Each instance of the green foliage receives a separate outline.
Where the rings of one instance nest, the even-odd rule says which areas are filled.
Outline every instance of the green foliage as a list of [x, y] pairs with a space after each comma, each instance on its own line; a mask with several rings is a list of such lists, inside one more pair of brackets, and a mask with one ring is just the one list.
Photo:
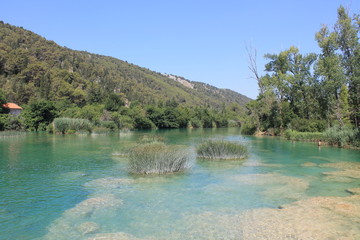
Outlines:
[[29, 105], [25, 106], [23, 111], [22, 116], [23, 117], [25, 122], [26, 128], [30, 130], [41, 131], [46, 130], [46, 128], [54, 119], [57, 115], [57, 110], [53, 102], [45, 100], [37, 100], [30, 102]]
[[62, 133], [62, 134], [79, 132], [80, 131], [85, 131], [90, 133], [92, 130], [92, 125], [90, 121], [86, 119], [68, 118], [55, 118], [53, 124], [53, 131], [57, 133]]
[[222, 140], [208, 140], [201, 144], [197, 147], [197, 153], [199, 158], [210, 159], [217, 159], [221, 160], [230, 159], [243, 159], [247, 157], [248, 155], [248, 148], [244, 144]]
[[5, 114], [9, 112], [9, 110], [2, 105], [7, 103], [7, 101], [5, 95], [5, 94], [0, 88], [0, 114]]
[[7, 121], [6, 121], [4, 126], [5, 128], [5, 130], [12, 131], [21, 131], [25, 129], [24, 123], [22, 118], [18, 116], [8, 115]]
[[319, 141], [324, 140], [324, 134], [320, 132], [300, 132], [293, 130], [288, 129], [288, 130], [285, 131], [284, 136], [286, 139], [296, 141], [301, 141], [299, 140], [306, 141]]
[[6, 114], [0, 114], [0, 131], [4, 131], [6, 127], [7, 122], [8, 124], [9, 118], [10, 116]]
[[332, 127], [327, 129], [324, 133], [325, 140], [330, 144], [334, 145], [338, 145], [339, 147], [343, 147], [344, 145], [357, 138], [357, 135], [359, 131], [358, 129], [354, 129], [349, 127], [341, 127], [338, 125]]
[[113, 93], [109, 95], [105, 102], [105, 109], [109, 111], [117, 111], [119, 110], [122, 105], [123, 107], [125, 103], [123, 99], [124, 97], [122, 95]]
[[131, 173], [142, 174], [160, 174], [176, 172], [183, 171], [190, 167], [191, 155], [190, 151], [182, 146], [166, 145], [160, 142], [155, 142], [151, 143], [141, 144], [131, 149], [129, 157], [129, 170]]
[[[2, 86], [7, 96], [11, 96], [11, 100], [19, 104], [27, 104], [30, 99], [44, 99], [52, 101], [61, 101], [68, 100], [79, 108], [88, 105], [95, 105], [104, 104], [106, 109], [110, 111], [118, 111], [125, 103], [138, 101], [142, 106], [150, 104], [155, 105], [161, 102], [166, 103], [166, 107], [176, 108], [180, 104], [188, 106], [203, 106], [208, 105], [218, 110], [223, 105], [229, 105], [235, 102], [240, 105], [244, 105], [250, 99], [230, 90], [219, 89], [206, 84], [189, 81], [180, 77], [165, 75], [110, 57], [64, 48], [29, 31], [0, 22], [0, 77], [5, 80]], [[174, 77], [182, 80], [185, 84], [175, 81]], [[170, 126], [175, 126], [170, 121]]]
[[117, 124], [113, 121], [100, 121], [99, 126], [105, 128], [109, 130], [107, 131], [113, 132], [118, 129]]
[[326, 130], [330, 142], [343, 145], [347, 142], [357, 142], [356, 138], [352, 138], [346, 127], [355, 126], [358, 130], [360, 126], [360, 40], [359, 15], [355, 14], [353, 18], [349, 16], [348, 11], [341, 5], [338, 9], [338, 19], [333, 30], [325, 24], [316, 34], [315, 38], [321, 50], [321, 54], [317, 55], [313, 53], [305, 55], [301, 54], [298, 48], [292, 47], [277, 54], [266, 54], [265, 58], [269, 60], [265, 67], [267, 74], [261, 77], [257, 77], [259, 87], [261, 91], [257, 99], [248, 103], [246, 106], [250, 120], [246, 119], [243, 125], [244, 132], [263, 131], [278, 133], [282, 133], [285, 128], [290, 129], [286, 133], [286, 137], [290, 139], [315, 139], [319, 137], [306, 132], [317, 132], [324, 131], [327, 126], [338, 124], [341, 130], [333, 128]]
[[326, 129], [327, 125], [326, 121], [324, 120], [313, 120], [305, 119], [295, 118], [291, 120], [290, 125], [289, 124], [290, 129], [300, 132], [322, 132]]
[[147, 143], [160, 142], [164, 142], [165, 138], [163, 136], [151, 135], [143, 135], [145, 136], [141, 137], [139, 141], [142, 143]]
[[152, 129], [156, 128], [155, 124], [149, 119], [145, 117], [140, 115], [141, 116], [136, 116], [134, 120], [134, 128], [139, 129]]

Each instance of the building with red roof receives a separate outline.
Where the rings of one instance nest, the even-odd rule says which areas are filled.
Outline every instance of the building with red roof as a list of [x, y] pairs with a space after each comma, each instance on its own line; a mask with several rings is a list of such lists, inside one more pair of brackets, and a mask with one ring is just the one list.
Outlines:
[[23, 109], [21, 107], [14, 103], [5, 103], [7, 104], [3, 104], [4, 109], [5, 108], [8, 108], [10, 110], [9, 114], [16, 115], [16, 116], [20, 114], [21, 113]]

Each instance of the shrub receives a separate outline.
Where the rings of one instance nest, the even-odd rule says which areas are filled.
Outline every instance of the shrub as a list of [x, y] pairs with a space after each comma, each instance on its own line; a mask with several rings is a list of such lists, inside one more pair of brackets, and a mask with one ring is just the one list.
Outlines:
[[291, 129], [301, 132], [323, 132], [326, 128], [327, 123], [326, 120], [318, 120], [300, 119], [296, 118], [292, 120], [291, 121], [290, 126], [291, 124]]
[[131, 173], [142, 174], [161, 174], [166, 173], [177, 172], [182, 171], [190, 167], [191, 155], [189, 151], [181, 146], [172, 145], [172, 146], [159, 142], [154, 142], [152, 143], [140, 144], [130, 150], [129, 159], [129, 170]]
[[137, 129], [152, 129], [156, 128], [155, 124], [149, 119], [143, 116], [137, 116], [136, 118], [135, 116], [134, 123], [134, 127]]
[[193, 118], [189, 121], [188, 122], [188, 128], [202, 128], [203, 126], [203, 122], [199, 119], [195, 117]]
[[73, 133], [79, 131], [84, 131], [91, 132], [92, 130], [92, 125], [89, 120], [85, 119], [69, 118], [55, 118], [53, 124], [53, 131], [55, 132], [59, 132], [63, 134], [68, 133]]
[[14, 116], [10, 115], [8, 118], [8, 120], [5, 125], [5, 130], [14, 131], [20, 131], [24, 129], [24, 124], [22, 118], [18, 117], [19, 116]]
[[228, 120], [228, 122], [227, 126], [230, 127], [240, 127], [241, 126], [240, 122], [233, 120]]
[[198, 157], [206, 159], [217, 159], [221, 160], [230, 159], [243, 159], [247, 157], [248, 155], [248, 147], [240, 143], [233, 142], [222, 140], [209, 140], [197, 146], [197, 151]]
[[346, 127], [334, 126], [330, 128], [329, 128], [324, 132], [324, 136], [327, 142], [332, 145], [338, 145], [339, 147], [343, 147], [346, 143], [350, 142], [355, 139], [358, 133], [358, 131], [357, 129], [353, 129], [349, 127]]
[[246, 123], [242, 125], [241, 128], [241, 134], [247, 135], [251, 135], [255, 134], [256, 130], [256, 126], [255, 125], [251, 125], [251, 124]]
[[5, 129], [5, 127], [7, 123], [9, 120], [9, 115], [7, 114], [0, 114], [0, 131], [4, 131]]
[[325, 139], [323, 133], [319, 132], [300, 132], [292, 130], [286, 130], [284, 134], [284, 137], [287, 139], [297, 141], [301, 140], [310, 141], [317, 141]]
[[115, 122], [113, 121], [100, 121], [99, 126], [100, 127], [108, 129], [108, 131], [114, 132], [117, 128], [117, 126]]

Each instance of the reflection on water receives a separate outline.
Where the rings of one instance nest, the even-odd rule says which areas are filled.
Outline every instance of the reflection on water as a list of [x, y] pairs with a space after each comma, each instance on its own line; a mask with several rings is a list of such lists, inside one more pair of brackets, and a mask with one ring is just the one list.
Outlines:
[[[0, 239], [90, 239], [95, 240], [114, 239], [360, 239], [360, 176], [359, 152], [355, 151], [323, 147], [320, 152], [315, 144], [307, 143], [293, 143], [272, 138], [241, 137], [237, 129], [192, 129], [187, 130], [136, 132], [122, 136], [49, 136], [45, 135], [27, 136], [13, 143], [9, 140], [0, 142], [0, 201]], [[198, 161], [188, 172], [159, 176], [141, 176], [127, 174], [127, 155], [123, 153], [146, 134], [162, 136], [168, 144], [182, 144], [193, 148], [206, 138], [223, 138], [235, 141], [246, 141], [252, 151], [248, 160], [242, 161]]]

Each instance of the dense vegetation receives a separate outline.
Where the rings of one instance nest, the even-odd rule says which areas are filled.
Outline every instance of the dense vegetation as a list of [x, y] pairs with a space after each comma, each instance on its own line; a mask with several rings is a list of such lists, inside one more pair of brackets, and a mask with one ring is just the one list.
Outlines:
[[50, 123], [57, 117], [86, 119], [92, 122], [94, 127], [123, 128], [134, 128], [138, 129], [151, 128], [210, 127], [221, 127], [229, 125], [238, 125], [239, 117], [243, 112], [243, 107], [250, 99], [242, 95], [227, 89], [219, 89], [204, 83], [189, 81], [183, 78], [171, 75], [157, 73], [144, 68], [113, 58], [80, 51], [75, 51], [58, 45], [22, 28], [0, 22], [0, 82], [1, 86], [0, 97], [0, 103], [10, 102], [14, 102], [23, 107], [24, 111], [20, 118], [4, 115], [7, 111], [0, 105], [0, 130], [18, 130], [22, 128], [30, 130], [45, 130]]
[[[277, 54], [266, 54], [265, 58], [269, 60], [265, 67], [266, 75], [259, 76], [253, 51], [249, 51], [250, 62], [249, 66], [258, 82], [260, 92], [256, 100], [249, 102], [247, 106], [249, 116], [244, 127], [245, 133], [264, 132], [280, 136], [287, 129], [294, 130], [298, 132], [322, 132], [331, 127], [337, 126], [326, 132], [336, 135], [349, 131], [343, 129], [350, 129], [351, 134], [359, 136], [352, 139], [352, 144], [359, 144], [360, 110], [360, 45], [359, 41], [360, 25], [360, 15], [349, 16], [348, 11], [341, 5], [338, 10], [338, 19], [333, 29], [324, 24], [315, 37], [321, 50], [321, 54], [301, 54], [298, 48], [292, 46], [288, 49]], [[346, 139], [351, 139], [350, 135]]]
[[171, 145], [167, 145], [162, 142], [152, 142], [139, 145], [130, 150], [129, 161], [129, 170], [131, 173], [142, 174], [159, 174], [177, 172], [182, 171], [190, 167], [191, 161], [191, 153], [183, 146]]
[[222, 160], [237, 160], [246, 158], [248, 155], [248, 147], [241, 143], [222, 140], [207, 140], [199, 145], [198, 147], [197, 145], [197, 154], [199, 158], [208, 159], [215, 160], [213, 159]]

